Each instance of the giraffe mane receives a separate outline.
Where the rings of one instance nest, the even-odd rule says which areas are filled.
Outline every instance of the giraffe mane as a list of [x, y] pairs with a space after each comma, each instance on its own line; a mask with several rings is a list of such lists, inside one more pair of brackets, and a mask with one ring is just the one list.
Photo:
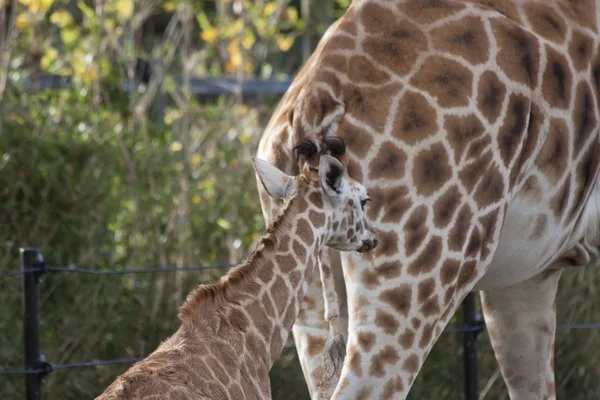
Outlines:
[[226, 301], [228, 291], [245, 282], [249, 282], [256, 277], [258, 267], [262, 261], [261, 258], [265, 251], [269, 251], [275, 247], [281, 234], [291, 229], [290, 217], [296, 214], [298, 205], [294, 200], [303, 194], [308, 188], [308, 177], [301, 175], [296, 178], [296, 189], [257, 244], [254, 250], [245, 261], [239, 264], [231, 270], [216, 283], [200, 285], [189, 294], [180, 309], [178, 317], [184, 322], [195, 316], [201, 316], [216, 309]]

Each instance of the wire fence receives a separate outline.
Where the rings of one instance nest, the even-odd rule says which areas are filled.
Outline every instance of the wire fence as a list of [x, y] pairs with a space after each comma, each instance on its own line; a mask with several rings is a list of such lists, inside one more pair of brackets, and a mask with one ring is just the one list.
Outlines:
[[[44, 261], [40, 253], [35, 249], [21, 249], [21, 270], [0, 273], [0, 278], [22, 277], [23, 286], [22, 300], [23, 308], [25, 369], [0, 369], [0, 376], [15, 375], [26, 376], [26, 399], [41, 399], [42, 385], [46, 376], [56, 370], [118, 364], [136, 363], [144, 358], [123, 358], [108, 360], [95, 360], [61, 364], [52, 364], [46, 360], [40, 348], [40, 331], [39, 324], [40, 314], [39, 293], [41, 276], [48, 272], [74, 273], [100, 276], [105, 275], [120, 276], [118, 275], [157, 273], [180, 271], [198, 271], [220, 269], [227, 269], [235, 266], [235, 264], [224, 264], [172, 267], [158, 267], [138, 269], [94, 270], [61, 266], [53, 266]], [[471, 292], [463, 303], [463, 327], [447, 327], [442, 333], [449, 334], [464, 334], [465, 400], [478, 399], [477, 340], [478, 335], [486, 329], [483, 319], [475, 310], [475, 296]], [[580, 329], [600, 329], [600, 322], [595, 323], [582, 323], [560, 324], [555, 327], [563, 330]], [[283, 350], [295, 350], [295, 345], [286, 345]]]

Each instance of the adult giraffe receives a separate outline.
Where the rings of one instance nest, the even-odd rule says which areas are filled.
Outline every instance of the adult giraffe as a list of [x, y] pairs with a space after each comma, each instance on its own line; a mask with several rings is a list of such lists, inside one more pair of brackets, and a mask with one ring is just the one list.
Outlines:
[[[313, 398], [358, 399], [404, 399], [441, 330], [469, 291], [481, 289], [485, 319], [497, 359], [512, 399], [555, 398], [553, 359], [556, 289], [563, 266], [585, 266], [600, 246], [599, 124], [600, 38], [600, 0], [544, 1], [355, 0], [343, 17], [330, 27], [278, 106], [259, 145], [258, 155], [290, 173], [295, 173], [291, 148], [302, 139], [338, 135], [347, 142], [349, 174], [365, 184], [373, 201], [367, 212], [381, 239], [377, 250], [368, 255], [341, 254], [346, 284], [349, 322], [347, 356], [340, 379], [323, 377], [319, 355], [328, 332], [322, 316], [322, 298], [316, 275], [293, 331], [301, 362]], [[278, 206], [261, 192], [263, 213], [267, 221]]]

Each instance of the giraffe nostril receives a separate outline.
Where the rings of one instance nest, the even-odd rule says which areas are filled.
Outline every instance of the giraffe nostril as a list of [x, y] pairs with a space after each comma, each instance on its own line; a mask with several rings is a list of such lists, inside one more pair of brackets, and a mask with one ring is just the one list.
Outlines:
[[377, 248], [378, 243], [378, 239], [376, 238], [375, 237], [372, 241], [372, 248], [373, 250], [376, 246]]

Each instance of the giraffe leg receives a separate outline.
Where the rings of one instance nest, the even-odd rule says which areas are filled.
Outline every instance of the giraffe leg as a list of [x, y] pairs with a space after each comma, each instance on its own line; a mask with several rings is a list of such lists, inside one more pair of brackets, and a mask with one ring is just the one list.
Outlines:
[[555, 399], [554, 360], [554, 348], [556, 313], [555, 302], [557, 287], [562, 269], [545, 272], [510, 287], [482, 291], [481, 295], [484, 315], [492, 345], [511, 398], [512, 400], [539, 399]]

